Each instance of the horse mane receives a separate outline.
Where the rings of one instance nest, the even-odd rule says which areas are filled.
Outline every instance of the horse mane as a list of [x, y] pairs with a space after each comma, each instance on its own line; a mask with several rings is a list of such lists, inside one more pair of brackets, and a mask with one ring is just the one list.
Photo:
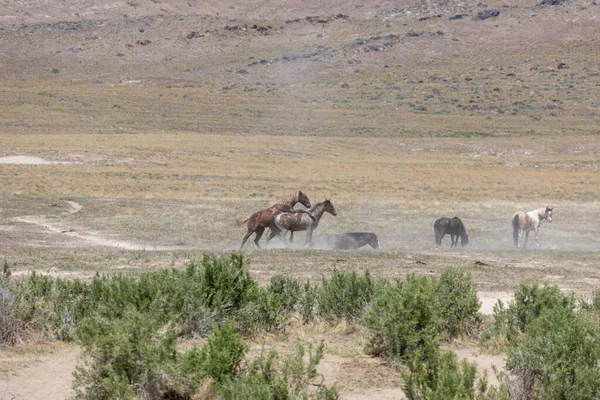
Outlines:
[[278, 202], [272, 205], [271, 208], [276, 207], [280, 207], [292, 204], [293, 203], [298, 201], [300, 197], [301, 190], [299, 190], [292, 193]]
[[320, 206], [326, 201], [322, 201], [317, 203], [309, 209], [309, 212], [312, 213]]

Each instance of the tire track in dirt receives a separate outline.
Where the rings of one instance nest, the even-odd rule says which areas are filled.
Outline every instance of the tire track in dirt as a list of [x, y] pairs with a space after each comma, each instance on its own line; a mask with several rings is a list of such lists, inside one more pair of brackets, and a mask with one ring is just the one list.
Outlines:
[[[141, 250], [150, 251], [167, 251], [192, 249], [191, 247], [179, 246], [156, 246], [140, 244], [121, 240], [109, 239], [93, 232], [77, 231], [71, 228], [65, 228], [59, 224], [49, 221], [46, 216], [41, 215], [39, 216], [24, 216], [11, 218], [14, 221], [39, 226], [50, 232], [63, 235], [82, 240], [91, 246], [120, 248], [118, 249], [137, 251]], [[70, 206], [64, 215], [72, 215], [82, 211], [84, 206], [76, 202], [64, 200]]]

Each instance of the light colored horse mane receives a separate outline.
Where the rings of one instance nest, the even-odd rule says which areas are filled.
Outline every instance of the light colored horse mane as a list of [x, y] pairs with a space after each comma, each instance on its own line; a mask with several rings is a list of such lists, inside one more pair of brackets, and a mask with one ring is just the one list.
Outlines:
[[287, 211], [290, 208], [295, 204], [306, 198], [307, 199], [306, 195], [300, 190], [292, 193], [280, 201], [272, 205], [270, 208], [274, 209], [285, 210]]
[[529, 232], [533, 230], [535, 233], [536, 246], [539, 246], [539, 226], [543, 220], [547, 220], [549, 223], [552, 222], [553, 212], [553, 207], [547, 206], [533, 210], [526, 213], [521, 211], [515, 213], [512, 218], [513, 230], [513, 239], [515, 248], [519, 248], [519, 237], [521, 232], [525, 232], [525, 239], [523, 245], [524, 249], [528, 240]]
[[[274, 204], [269, 207], [269, 209], [274, 210], [287, 211], [291, 208], [302, 199], [306, 199], [310, 205], [310, 203], [307, 196], [300, 190], [299, 190], [290, 194], [286, 197]], [[246, 216], [240, 216], [235, 218], [236, 224], [240, 226], [248, 222], [250, 217]]]

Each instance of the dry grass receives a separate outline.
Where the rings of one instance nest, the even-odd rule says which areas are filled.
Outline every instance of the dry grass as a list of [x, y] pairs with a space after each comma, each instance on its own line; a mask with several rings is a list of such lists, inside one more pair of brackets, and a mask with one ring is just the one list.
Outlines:
[[[17, 275], [33, 269], [63, 277], [91, 277], [95, 271], [135, 273], [165, 267], [182, 268], [206, 251], [221, 252], [237, 249], [244, 232], [233, 219], [266, 206], [301, 187], [314, 202], [331, 197], [339, 216], [325, 216], [316, 232], [376, 231], [383, 248], [379, 251], [326, 252], [301, 249], [258, 251], [248, 247], [249, 269], [263, 285], [276, 273], [314, 282], [333, 269], [370, 270], [375, 277], [401, 278], [411, 273], [436, 275], [447, 265], [466, 267], [482, 292], [507, 295], [523, 280], [541, 280], [584, 295], [600, 285], [597, 230], [600, 144], [598, 7], [585, 0], [574, 0], [561, 7], [535, 7], [536, 2], [489, 1], [489, 7], [501, 9], [500, 17], [480, 22], [471, 18], [483, 7], [475, 2], [374, 1], [368, 4], [331, 0], [316, 6], [281, 1], [278, 8], [266, 1], [243, 5], [227, 2], [169, 2], [125, 3], [90, 14], [74, 17], [76, 6], [53, 7], [32, 1], [21, 10], [10, 5], [0, 24], [3, 45], [0, 55], [0, 156], [29, 155], [55, 162], [43, 165], [1, 164], [0, 227], [1, 259], [7, 260]], [[389, 397], [398, 396], [398, 375], [359, 353], [367, 334], [361, 330], [313, 325], [293, 327], [290, 337], [270, 339], [283, 351], [301, 341], [329, 341], [324, 366], [329, 384], [335, 382], [347, 398], [364, 398], [375, 388], [392, 388]], [[532, 209], [548, 204], [555, 206], [555, 222], [541, 225], [542, 250], [512, 251], [510, 217], [514, 211]], [[471, 243], [467, 249], [434, 250], [432, 222], [441, 216], [459, 215], [468, 227]], [[273, 26], [269, 33], [224, 30], [225, 25]], [[329, 17], [340, 12], [350, 17], [325, 23], [309, 22], [306, 15]], [[78, 203], [83, 208], [75, 213], [67, 201]], [[447, 19], [459, 13], [469, 14], [459, 21]], [[192, 31], [204, 36], [187, 40]]]

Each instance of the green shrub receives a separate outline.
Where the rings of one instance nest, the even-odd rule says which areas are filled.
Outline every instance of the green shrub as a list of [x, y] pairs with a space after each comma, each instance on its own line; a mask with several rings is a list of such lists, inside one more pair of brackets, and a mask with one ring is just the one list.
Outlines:
[[0, 278], [0, 347], [15, 345], [21, 336], [22, 322], [17, 314], [17, 308], [15, 302], [15, 295], [10, 285], [11, 270], [6, 260], [3, 267], [3, 272]]
[[256, 301], [258, 306], [257, 321], [260, 328], [268, 332], [279, 332], [284, 330], [289, 317], [289, 312], [285, 303], [285, 299], [280, 294], [265, 290], [260, 290]]
[[304, 285], [302, 290], [300, 296], [298, 303], [298, 310], [303, 319], [303, 323], [307, 323], [313, 320], [315, 316], [315, 311], [317, 303], [318, 289], [316, 286], [311, 285], [308, 280]]
[[82, 312], [78, 302], [80, 298], [79, 292], [83, 286], [80, 280], [60, 281], [47, 276], [40, 276], [34, 272], [27, 278], [11, 279], [9, 266], [5, 265], [5, 271], [0, 281], [0, 345], [13, 345], [25, 334], [37, 336], [41, 338], [58, 338], [62, 340], [72, 340], [76, 323]]
[[426, 342], [415, 353], [408, 363], [408, 372], [402, 373], [404, 383], [403, 390], [408, 400], [415, 400], [426, 399], [431, 400], [460, 399], [468, 400], [477, 399], [482, 400], [487, 399], [508, 400], [508, 394], [505, 388], [488, 390], [487, 379], [485, 374], [477, 381], [476, 376], [476, 367], [465, 359], [458, 365], [456, 353], [450, 352], [440, 355], [439, 350], [432, 342]]
[[278, 275], [272, 277], [268, 288], [268, 292], [278, 294], [282, 305], [287, 312], [292, 312], [295, 308], [300, 298], [301, 291], [299, 282], [295, 279]]
[[334, 269], [331, 279], [322, 278], [322, 284], [318, 291], [317, 303], [318, 307], [318, 315], [330, 322], [335, 322], [343, 318], [352, 321], [361, 317], [366, 306], [371, 300], [374, 289], [374, 284], [367, 269], [363, 277], [359, 277], [354, 271], [350, 272], [339, 271]]
[[573, 295], [565, 296], [557, 286], [551, 286], [545, 285], [542, 287], [536, 282], [532, 284], [522, 283], [514, 294], [514, 302], [511, 307], [514, 311], [516, 322], [516, 328], [521, 332], [526, 332], [529, 324], [540, 316], [542, 312], [549, 311], [555, 311], [559, 312], [566, 311], [573, 311], [575, 307], [575, 299]]
[[441, 318], [436, 306], [435, 280], [429, 280], [425, 277], [417, 278], [410, 274], [405, 281], [399, 281], [395, 286], [388, 282], [380, 289], [374, 299], [372, 308], [363, 320], [365, 325], [374, 330], [374, 335], [371, 340], [373, 346], [380, 349], [376, 353], [381, 353], [389, 358], [405, 360], [413, 354], [425, 343], [436, 344], [441, 332]]
[[124, 318], [112, 320], [100, 316], [88, 317], [81, 321], [77, 334], [86, 360], [78, 366], [74, 375], [74, 386], [78, 398], [97, 399], [118, 398], [123, 399], [146, 398], [173, 398], [189, 396], [198, 383], [198, 376], [193, 375], [187, 376], [180, 374], [179, 359], [175, 348], [176, 336], [173, 328], [161, 329], [162, 324], [131, 308], [124, 311]]
[[600, 355], [600, 330], [597, 324], [591, 321], [585, 313], [578, 313], [569, 308], [548, 309], [540, 311], [536, 319], [529, 321], [526, 332], [520, 340], [512, 345], [508, 352], [507, 369], [517, 376], [522, 391], [528, 398], [547, 399], [597, 399], [600, 395], [600, 371], [597, 366]]
[[575, 305], [575, 299], [573, 295], [564, 296], [558, 287], [546, 285], [542, 287], [537, 283], [521, 283], [514, 295], [514, 299], [507, 309], [500, 300], [494, 307], [494, 322], [487, 326], [480, 339], [481, 344], [487, 347], [503, 348], [518, 341], [520, 336], [527, 331], [529, 325], [538, 318], [542, 312], [550, 311], [559, 312], [573, 312]]
[[582, 309], [588, 312], [593, 313], [598, 317], [600, 317], [600, 289], [596, 288], [598, 289], [593, 290], [590, 298], [581, 298], [579, 303]]
[[514, 301], [505, 308], [501, 301], [494, 307], [494, 320], [481, 337], [482, 344], [489, 346], [499, 342], [508, 348], [507, 368], [515, 378], [513, 385], [524, 398], [539, 399], [593, 399], [600, 397], [600, 372], [597, 367], [600, 357], [600, 330], [598, 326], [596, 316], [584, 310], [576, 311], [574, 295], [564, 295], [557, 286], [540, 286], [536, 283], [522, 283], [515, 293]]
[[471, 332], [477, 327], [481, 324], [481, 316], [478, 312], [481, 304], [478, 298], [476, 286], [473, 282], [470, 274], [465, 273], [464, 269], [458, 268], [447, 268], [442, 271], [437, 284], [437, 306], [442, 318], [442, 329], [451, 337]]
[[261, 328], [260, 324], [264, 323], [271, 329], [280, 329], [294, 303], [295, 296], [293, 283], [290, 279], [280, 293], [266, 296], [244, 266], [244, 257], [234, 252], [228, 256], [204, 255], [201, 265], [192, 264], [185, 270], [162, 270], [142, 274], [138, 277], [121, 275], [96, 275], [91, 282], [85, 283], [79, 280], [63, 280], [33, 273], [27, 277], [11, 280], [8, 273], [4, 273], [0, 287], [0, 340], [6, 344], [14, 344], [25, 331], [34, 332], [40, 336], [72, 341], [78, 322], [87, 317], [99, 316], [109, 319], [121, 319], [125, 310], [133, 309], [153, 319], [180, 324], [179, 334], [191, 336], [207, 336], [213, 324], [219, 325], [227, 318], [236, 319], [239, 331], [253, 331]]
[[233, 321], [228, 321], [219, 328], [214, 329], [210, 336], [206, 345], [199, 351], [196, 350], [188, 353], [185, 357], [185, 371], [191, 374], [198, 374], [203, 378], [209, 376], [217, 383], [236, 375], [240, 370], [241, 363], [248, 349], [247, 345], [243, 341], [241, 337], [235, 331]]
[[204, 303], [208, 308], [221, 310], [227, 312], [240, 309], [250, 301], [255, 299], [258, 283], [250, 274], [244, 266], [244, 259], [243, 255], [236, 253], [232, 253], [228, 259], [224, 257], [220, 258], [210, 255], [203, 255], [202, 269], [204, 282], [203, 293], [196, 293], [204, 299]]
[[[316, 368], [323, 356], [324, 345], [322, 343], [316, 347], [314, 354], [310, 345], [306, 359], [304, 346], [298, 345], [295, 356], [285, 360], [282, 366], [278, 369], [275, 363], [278, 354], [273, 350], [265, 357], [259, 357], [252, 362], [243, 374], [224, 380], [218, 390], [223, 400], [239, 400], [304, 399], [333, 400], [338, 399], [337, 391], [333, 388], [328, 388], [322, 385], [322, 377], [316, 373]], [[309, 389], [314, 385], [318, 387], [316, 392]]]

